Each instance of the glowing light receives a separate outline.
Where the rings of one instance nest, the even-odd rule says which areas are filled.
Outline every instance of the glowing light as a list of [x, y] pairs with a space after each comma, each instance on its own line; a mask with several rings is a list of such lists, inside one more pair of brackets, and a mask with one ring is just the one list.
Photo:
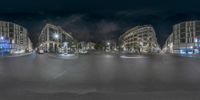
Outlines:
[[195, 37], [194, 42], [198, 42], [198, 39], [196, 38]]
[[25, 50], [19, 50], [17, 51], [13, 52], [16, 54], [25, 53]]
[[182, 50], [184, 49], [180, 50], [180, 54], [186, 54], [186, 50]]
[[0, 39], [3, 40], [4, 40], [4, 37], [1, 37]]
[[55, 33], [54, 36], [55, 39], [58, 39], [59, 38], [59, 34]]
[[188, 52], [188, 54], [193, 54], [193, 52]]
[[107, 42], [107, 45], [110, 45], [110, 42]]

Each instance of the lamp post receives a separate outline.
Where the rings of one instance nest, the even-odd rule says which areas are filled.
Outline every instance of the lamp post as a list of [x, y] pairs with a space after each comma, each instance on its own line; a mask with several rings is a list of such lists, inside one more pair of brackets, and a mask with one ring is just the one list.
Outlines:
[[107, 42], [109, 52], [111, 48], [110, 47], [111, 43], [110, 45], [110, 42]]
[[4, 40], [4, 37], [2, 35], [0, 39], [3, 40]]
[[54, 36], [55, 39], [59, 39], [59, 34], [57, 33], [55, 33]]
[[[53, 37], [54, 37], [55, 41], [56, 39], [58, 43], [59, 41], [59, 37], [60, 37], [58, 33], [55, 33]], [[55, 50], [57, 53], [57, 46], [56, 48], [55, 46], [56, 50]]]

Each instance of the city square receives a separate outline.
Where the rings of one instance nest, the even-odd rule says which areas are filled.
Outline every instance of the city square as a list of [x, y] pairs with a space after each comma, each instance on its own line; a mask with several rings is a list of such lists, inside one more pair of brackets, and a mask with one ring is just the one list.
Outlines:
[[28, 99], [33, 100], [62, 100], [69, 99], [73, 100], [80, 99], [86, 100], [92, 98], [96, 100], [100, 100], [102, 99], [107, 100], [114, 99], [118, 100], [122, 99], [130, 100], [135, 99], [142, 100], [147, 98], [150, 100], [155, 98], [164, 100], [168, 100], [164, 98], [170, 98], [170, 100], [176, 100], [181, 98], [183, 100], [191, 99], [194, 100], [198, 100], [200, 87], [199, 85], [200, 81], [199, 77], [200, 73], [199, 62], [200, 58], [190, 57], [186, 57], [175, 55], [135, 55], [129, 56], [130, 58], [125, 58], [126, 55], [122, 54], [118, 54], [97, 52], [92, 52], [86, 55], [81, 55], [76, 58], [70, 59], [64, 59], [53, 56], [49, 56], [48, 54], [41, 55], [35, 54], [19, 57], [17, 59], [12, 57], [6, 58], [0, 58], [0, 88], [1, 86], [0, 95], [1, 99], [5, 100], [9, 100], [13, 98], [16, 100], [24, 100]]

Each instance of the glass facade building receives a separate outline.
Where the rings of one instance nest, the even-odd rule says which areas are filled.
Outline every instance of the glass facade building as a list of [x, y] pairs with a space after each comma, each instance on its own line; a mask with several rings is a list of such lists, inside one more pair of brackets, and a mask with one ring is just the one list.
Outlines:
[[5, 51], [9, 53], [23, 53], [32, 51], [32, 44], [28, 36], [27, 29], [22, 26], [19, 25], [11, 22], [1, 21], [0, 22], [0, 50], [1, 52], [5, 52]]

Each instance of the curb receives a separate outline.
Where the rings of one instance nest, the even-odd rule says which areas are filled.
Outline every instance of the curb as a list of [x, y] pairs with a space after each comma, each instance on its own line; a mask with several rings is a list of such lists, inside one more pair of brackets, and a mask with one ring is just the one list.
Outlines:
[[32, 53], [28, 53], [16, 55], [13, 55], [9, 56], [11, 55], [7, 56], [0, 56], [0, 58], [5, 58], [18, 57], [27, 56], [33, 54], [35, 52], [30, 52]]
[[66, 58], [62, 56], [51, 54], [48, 53], [47, 55], [50, 57], [56, 58], [59, 59], [77, 59], [78, 58], [77, 54], [76, 56], [72, 56], [68, 58]]

